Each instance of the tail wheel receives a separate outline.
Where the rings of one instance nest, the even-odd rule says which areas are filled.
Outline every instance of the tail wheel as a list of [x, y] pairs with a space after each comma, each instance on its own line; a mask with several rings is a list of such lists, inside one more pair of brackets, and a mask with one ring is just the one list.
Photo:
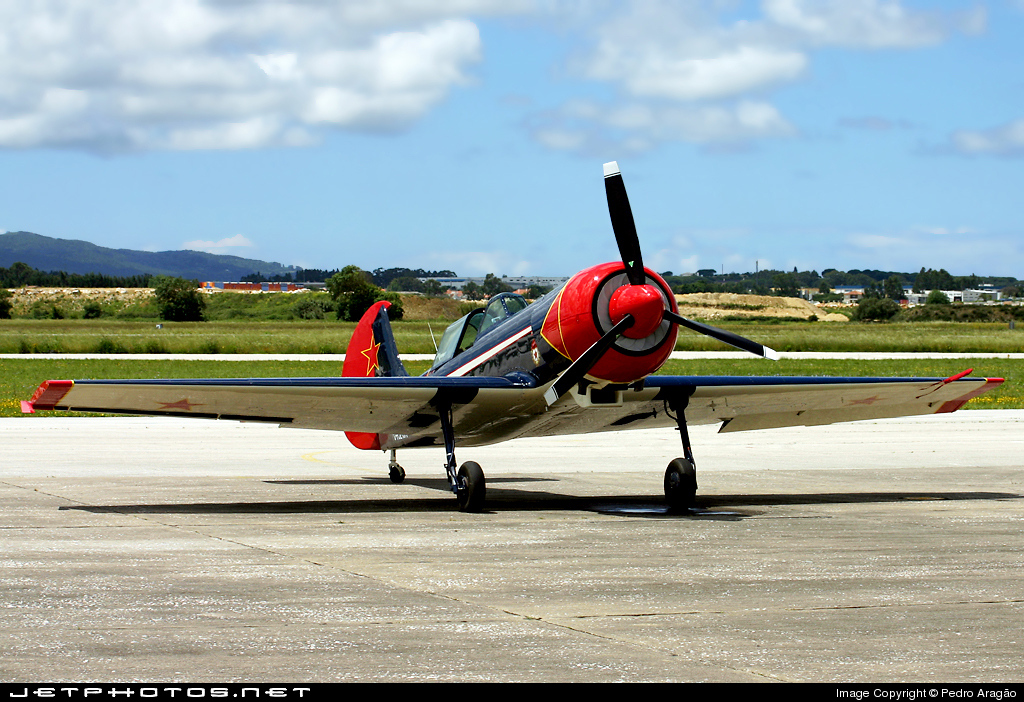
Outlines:
[[664, 482], [664, 488], [666, 499], [670, 507], [674, 509], [685, 509], [693, 506], [697, 489], [696, 470], [692, 462], [684, 458], [676, 458], [669, 463], [665, 473]]
[[469, 461], [462, 464], [458, 472], [457, 478], [458, 482], [456, 494], [460, 510], [464, 512], [478, 512], [482, 510], [484, 505], [486, 489], [485, 482], [485, 477], [481, 467], [475, 462]]

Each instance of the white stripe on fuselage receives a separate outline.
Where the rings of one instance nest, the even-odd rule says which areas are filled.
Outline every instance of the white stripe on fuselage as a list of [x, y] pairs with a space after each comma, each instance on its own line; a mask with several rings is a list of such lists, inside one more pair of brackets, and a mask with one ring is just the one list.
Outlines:
[[484, 363], [532, 331], [532, 327], [528, 326], [512, 336], [500, 344], [494, 347], [484, 354], [476, 358], [447, 375], [447, 377], [461, 377]]

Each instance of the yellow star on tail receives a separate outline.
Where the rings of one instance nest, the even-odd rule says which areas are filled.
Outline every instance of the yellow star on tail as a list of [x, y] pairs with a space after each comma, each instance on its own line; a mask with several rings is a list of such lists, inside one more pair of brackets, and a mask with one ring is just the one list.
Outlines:
[[378, 355], [380, 344], [372, 344], [371, 346], [362, 352], [362, 353], [367, 360], [367, 366], [366, 375], [367, 377], [376, 375], [376, 371], [380, 368], [378, 361]]

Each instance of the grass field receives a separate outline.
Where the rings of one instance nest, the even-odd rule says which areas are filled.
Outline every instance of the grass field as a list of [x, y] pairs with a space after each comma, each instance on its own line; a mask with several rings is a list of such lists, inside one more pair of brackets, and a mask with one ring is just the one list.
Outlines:
[[[290, 321], [224, 321], [193, 323], [161, 323], [114, 320], [68, 320], [0, 320], [0, 353], [36, 354], [41, 353], [343, 353], [355, 325], [332, 320]], [[905, 323], [728, 322], [715, 325], [754, 339], [780, 351], [977, 352], [1024, 352], [1024, 324], [1012, 331], [1007, 324], [931, 322]], [[438, 340], [448, 322], [398, 321], [393, 326], [402, 353], [434, 353], [432, 336]], [[729, 348], [703, 335], [682, 331], [679, 336], [677, 350], [724, 350]]]
[[[249, 362], [146, 360], [66, 360], [28, 356], [17, 359], [0, 359], [0, 416], [21, 416], [20, 401], [28, 399], [41, 381], [49, 379], [128, 378], [277, 377], [332, 376], [341, 375], [341, 363], [334, 361], [271, 361]], [[705, 360], [669, 361], [661, 370], [662, 374], [693, 375], [766, 375], [947, 377], [973, 366], [977, 377], [1003, 377], [1007, 381], [996, 390], [971, 401], [967, 408], [996, 409], [1024, 409], [1024, 360], [1001, 359], [856, 361], [852, 360], [784, 360], [773, 362], [753, 358], [749, 360]], [[427, 362], [406, 363], [409, 373], [421, 374], [429, 366]]]

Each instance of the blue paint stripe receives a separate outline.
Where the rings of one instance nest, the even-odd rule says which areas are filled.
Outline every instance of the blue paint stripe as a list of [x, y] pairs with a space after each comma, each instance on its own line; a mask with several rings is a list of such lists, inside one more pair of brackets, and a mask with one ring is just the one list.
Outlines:
[[421, 377], [373, 377], [365, 378], [343, 377], [325, 378], [321, 377], [305, 378], [241, 378], [211, 379], [122, 379], [100, 380], [75, 380], [76, 385], [113, 385], [230, 387], [376, 388], [433, 389], [453, 388], [470, 389], [522, 389], [535, 387], [537, 383], [524, 374], [511, 377], [462, 377], [450, 378], [441, 376]]
[[944, 378], [912, 377], [826, 377], [789, 376], [650, 376], [644, 380], [645, 387], [653, 388], [674, 387], [706, 387], [739, 386], [755, 387], [762, 386], [859, 384], [883, 383], [892, 384], [904, 383], [921, 384], [943, 383]]

